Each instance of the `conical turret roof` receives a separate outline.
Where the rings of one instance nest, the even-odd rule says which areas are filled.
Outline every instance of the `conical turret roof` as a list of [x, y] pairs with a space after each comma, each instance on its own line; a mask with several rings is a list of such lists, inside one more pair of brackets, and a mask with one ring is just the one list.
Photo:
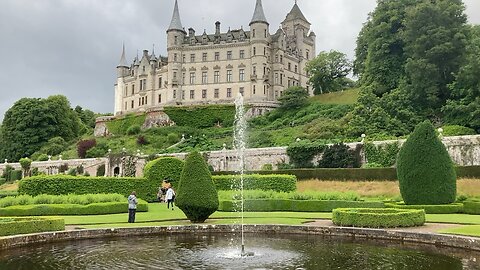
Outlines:
[[123, 43], [122, 52], [122, 53], [120, 61], [117, 67], [128, 67], [125, 54], [125, 46]]
[[178, 3], [178, 2], [179, 1], [175, 0], [174, 12], [173, 13], [171, 22], [169, 27], [167, 31], [174, 30], [184, 31], [181, 21], [179, 12]]
[[257, 0], [256, 3], [255, 9], [250, 25], [254, 23], [258, 23], [259, 22], [268, 24], [268, 22], [265, 16], [261, 0]]
[[285, 22], [293, 20], [298, 20], [296, 19], [302, 20], [308, 23], [310, 22], [307, 20], [297, 4], [298, 3], [295, 3], [292, 9], [287, 15], [285, 20], [283, 21]]

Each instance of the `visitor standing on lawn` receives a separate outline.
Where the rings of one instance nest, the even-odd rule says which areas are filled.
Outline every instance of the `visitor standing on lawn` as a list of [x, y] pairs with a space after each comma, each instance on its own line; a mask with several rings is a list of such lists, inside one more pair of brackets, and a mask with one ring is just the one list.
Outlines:
[[128, 222], [130, 223], [134, 223], [135, 221], [136, 208], [137, 208], [138, 201], [136, 197], [136, 193], [134, 190], [128, 198], [128, 203], [129, 215]]
[[174, 207], [175, 193], [171, 185], [170, 185], [167, 190], [165, 198], [167, 202], [167, 209], [171, 208], [170, 207], [170, 203], [172, 206], [172, 210], [174, 210]]

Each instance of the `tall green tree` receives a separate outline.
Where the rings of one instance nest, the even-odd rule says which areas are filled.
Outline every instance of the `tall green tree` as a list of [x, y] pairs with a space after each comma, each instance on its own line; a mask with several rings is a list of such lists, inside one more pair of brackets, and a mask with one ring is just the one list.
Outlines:
[[68, 100], [63, 96], [53, 96], [46, 99], [32, 98], [23, 98], [17, 101], [5, 114], [1, 130], [1, 139], [3, 143], [3, 157], [13, 161], [17, 161], [23, 157], [28, 157], [41, 148], [50, 138], [57, 137], [61, 137], [67, 141], [71, 140], [82, 134], [83, 131], [81, 122], [78, 117], [70, 107]]
[[470, 40], [467, 49], [467, 56], [466, 61], [456, 76], [456, 80], [449, 86], [452, 93], [451, 98], [443, 108], [443, 112], [445, 113], [445, 119], [447, 123], [452, 124], [461, 125], [473, 128], [480, 133], [480, 50], [480, 25], [477, 25], [470, 28]]
[[454, 74], [458, 73], [464, 58], [468, 41], [468, 34], [467, 17], [464, 12], [465, 8], [462, 0], [435, 0], [431, 1], [422, 1], [413, 8], [408, 9], [405, 21], [405, 29], [402, 35], [405, 43], [405, 52], [409, 56], [405, 66], [406, 78], [406, 89], [411, 97], [412, 102], [418, 113], [428, 117], [440, 117], [440, 110], [450, 96], [451, 92], [448, 86], [455, 80]]
[[278, 100], [280, 103], [280, 108], [281, 110], [285, 110], [298, 109], [307, 104], [309, 95], [307, 91], [307, 90], [302, 87], [297, 86], [293, 86], [285, 90], [282, 95]]
[[318, 56], [307, 63], [306, 70], [310, 75], [310, 82], [314, 88], [314, 94], [318, 95], [319, 94], [338, 91], [344, 89], [346, 81], [345, 79], [352, 69], [352, 64], [344, 53], [333, 50], [329, 52], [322, 51]]

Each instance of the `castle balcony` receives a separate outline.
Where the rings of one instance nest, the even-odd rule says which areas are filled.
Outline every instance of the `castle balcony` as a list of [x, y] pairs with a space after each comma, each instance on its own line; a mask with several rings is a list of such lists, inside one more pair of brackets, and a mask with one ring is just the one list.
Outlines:
[[257, 75], [256, 74], [252, 74], [251, 76], [250, 74], [250, 80], [252, 81], [256, 81], [257, 79]]

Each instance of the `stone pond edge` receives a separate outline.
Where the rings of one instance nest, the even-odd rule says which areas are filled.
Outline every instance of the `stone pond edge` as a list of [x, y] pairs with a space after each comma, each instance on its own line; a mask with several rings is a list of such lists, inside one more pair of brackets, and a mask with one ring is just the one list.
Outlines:
[[[414, 243], [427, 244], [442, 247], [458, 248], [475, 251], [480, 251], [480, 238], [463, 236], [428, 233], [423, 233], [377, 229], [345, 227], [313, 226], [264, 225], [244, 225], [245, 232], [250, 233], [261, 233], [269, 235], [296, 234], [306, 235], [304, 234], [318, 235], [330, 237], [341, 237], [355, 239], [382, 240], [404, 243]], [[185, 234], [194, 233], [229, 233], [234, 231], [238, 232], [239, 226], [225, 225], [191, 225], [189, 226], [162, 226], [146, 227], [78, 230], [40, 233], [20, 235], [0, 237], [0, 250], [2, 250], [34, 244], [50, 243], [55, 242], [105, 238], [153, 235]]]

